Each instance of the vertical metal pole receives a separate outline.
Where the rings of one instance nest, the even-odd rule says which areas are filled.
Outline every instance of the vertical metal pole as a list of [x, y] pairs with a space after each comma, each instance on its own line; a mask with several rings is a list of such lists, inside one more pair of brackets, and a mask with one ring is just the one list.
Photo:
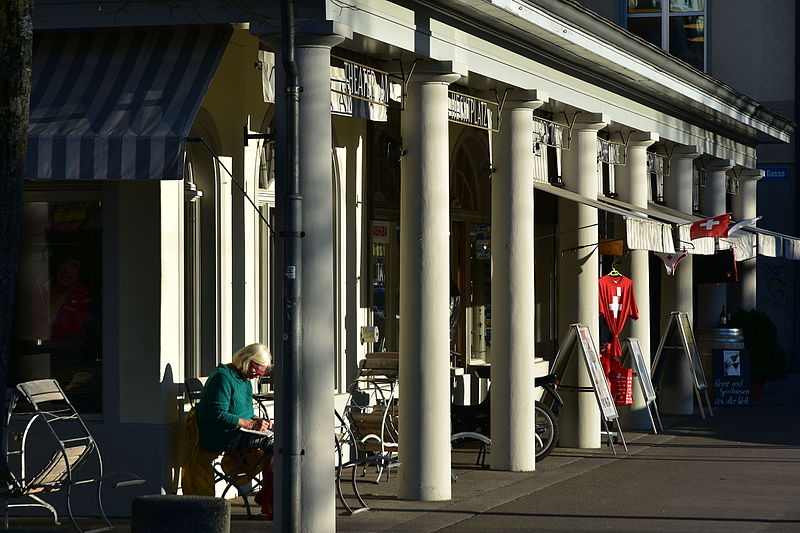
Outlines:
[[279, 200], [284, 202], [284, 226], [282, 231], [284, 255], [283, 306], [284, 313], [283, 328], [284, 358], [283, 383], [285, 403], [284, 412], [285, 420], [278, 421], [285, 432], [284, 447], [280, 452], [285, 459], [282, 481], [281, 532], [299, 532], [301, 528], [300, 506], [301, 498], [301, 409], [300, 372], [302, 348], [301, 314], [302, 244], [302, 201], [299, 170], [299, 111], [301, 90], [295, 58], [295, 33], [293, 0], [284, 0], [281, 7], [283, 22], [283, 65], [286, 76], [285, 96], [286, 100], [286, 126], [287, 173], [285, 196]]

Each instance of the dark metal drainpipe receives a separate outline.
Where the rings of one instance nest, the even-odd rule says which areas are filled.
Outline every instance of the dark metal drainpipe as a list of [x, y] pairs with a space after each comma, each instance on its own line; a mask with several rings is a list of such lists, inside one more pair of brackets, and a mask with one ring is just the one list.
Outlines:
[[300, 91], [298, 71], [295, 61], [295, 31], [294, 8], [292, 0], [284, 0], [281, 6], [283, 29], [283, 63], [286, 79], [285, 95], [286, 101], [286, 181], [284, 197], [278, 200], [284, 202], [284, 225], [282, 233], [284, 258], [283, 301], [283, 381], [282, 385], [285, 402], [283, 413], [286, 419], [278, 421], [285, 434], [280, 452], [285, 459], [282, 477], [281, 532], [301, 532], [300, 506], [301, 502], [301, 460], [302, 456], [300, 371], [302, 349], [301, 312], [302, 244], [302, 197], [300, 191], [299, 154], [299, 125]]

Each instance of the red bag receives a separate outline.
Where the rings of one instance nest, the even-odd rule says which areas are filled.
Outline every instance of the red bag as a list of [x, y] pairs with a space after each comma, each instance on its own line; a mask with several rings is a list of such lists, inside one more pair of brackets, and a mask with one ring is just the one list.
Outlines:
[[613, 395], [617, 406], [629, 405], [633, 404], [632, 369], [619, 366], [612, 373], [610, 381]]

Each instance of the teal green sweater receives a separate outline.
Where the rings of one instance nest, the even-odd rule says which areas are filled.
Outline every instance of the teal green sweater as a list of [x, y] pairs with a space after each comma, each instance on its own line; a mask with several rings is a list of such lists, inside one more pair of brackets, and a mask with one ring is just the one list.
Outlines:
[[250, 420], [254, 415], [251, 383], [244, 379], [234, 370], [221, 363], [211, 374], [208, 378], [201, 394], [200, 400], [195, 408], [199, 427], [200, 443], [203, 448], [209, 451], [223, 451], [236, 435], [239, 418]]

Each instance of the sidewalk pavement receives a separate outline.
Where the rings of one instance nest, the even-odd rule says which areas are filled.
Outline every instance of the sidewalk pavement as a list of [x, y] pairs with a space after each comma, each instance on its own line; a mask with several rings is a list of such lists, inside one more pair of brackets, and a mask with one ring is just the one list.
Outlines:
[[[616, 458], [608, 447], [597, 450], [557, 448], [530, 473], [499, 472], [474, 466], [474, 455], [454, 450], [453, 469], [459, 478], [452, 486], [452, 499], [441, 503], [397, 500], [397, 476], [377, 484], [366, 477], [358, 485], [371, 510], [345, 517], [337, 499], [337, 532], [488, 532], [492, 531], [593, 532], [608, 530], [619, 532], [800, 532], [800, 375], [792, 375], [784, 381], [768, 384], [761, 405], [717, 408], [712, 418], [662, 416], [666, 431], [659, 435], [643, 432], [625, 431], [629, 452], [618, 445]], [[272, 532], [272, 523], [259, 518], [247, 521], [242, 503], [233, 499], [231, 531], [235, 533]], [[12, 527], [52, 531], [70, 531], [69, 527], [56, 528], [40, 519], [12, 518]], [[128, 533], [130, 521], [115, 519], [115, 532]]]

